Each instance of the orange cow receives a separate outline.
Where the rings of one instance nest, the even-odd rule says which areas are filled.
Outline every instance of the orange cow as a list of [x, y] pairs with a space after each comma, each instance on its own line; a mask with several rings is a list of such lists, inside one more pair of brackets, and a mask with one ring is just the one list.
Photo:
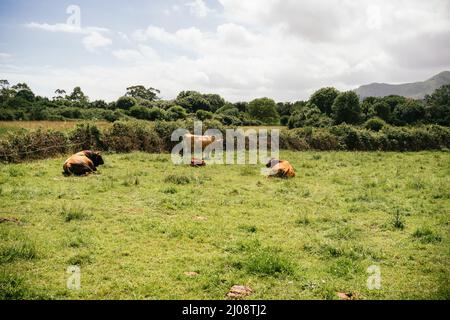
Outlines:
[[266, 165], [266, 167], [271, 169], [268, 175], [269, 179], [271, 177], [288, 178], [295, 177], [295, 171], [291, 164], [288, 161], [284, 160], [275, 159], [271, 159]]
[[86, 174], [91, 173], [97, 170], [97, 166], [104, 164], [103, 158], [99, 152], [95, 152], [90, 150], [84, 150], [73, 155], [66, 160], [63, 166], [64, 171], [63, 174], [67, 176], [74, 175], [82, 175]]

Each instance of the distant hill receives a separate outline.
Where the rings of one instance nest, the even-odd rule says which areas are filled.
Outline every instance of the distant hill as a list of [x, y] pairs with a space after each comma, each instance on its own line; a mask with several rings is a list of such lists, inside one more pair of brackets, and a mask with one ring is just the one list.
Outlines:
[[398, 95], [418, 99], [422, 99], [426, 94], [430, 94], [443, 85], [450, 84], [450, 71], [444, 71], [425, 81], [419, 82], [400, 84], [372, 83], [372, 84], [360, 86], [360, 87], [354, 91], [363, 99], [370, 96], [378, 97], [382, 97], [390, 95]]

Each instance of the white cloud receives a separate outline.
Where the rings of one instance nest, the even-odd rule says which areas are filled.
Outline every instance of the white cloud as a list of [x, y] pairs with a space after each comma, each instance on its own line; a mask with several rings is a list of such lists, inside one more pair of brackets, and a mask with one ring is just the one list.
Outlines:
[[[161, 89], [163, 98], [174, 98], [179, 91], [190, 89], [221, 94], [230, 101], [247, 100], [263, 96], [269, 96], [279, 100], [291, 101], [308, 98], [311, 93], [322, 86], [334, 86], [343, 91], [370, 82], [405, 82], [422, 80], [450, 67], [450, 23], [449, 1], [439, 0], [421, 1], [417, 0], [379, 1], [375, 3], [369, 0], [351, 1], [326, 0], [322, 1], [266, 0], [251, 1], [233, 0], [220, 0], [224, 10], [216, 27], [189, 26], [176, 30], [166, 27], [153, 25], [132, 32], [121, 48], [114, 48], [110, 53], [118, 60], [117, 65], [101, 68], [94, 66], [66, 69], [35, 69], [26, 71], [9, 69], [5, 72], [15, 79], [30, 82], [33, 88], [46, 85], [52, 89], [64, 85], [67, 89], [80, 84], [91, 98], [116, 99], [131, 84], [139, 83]], [[104, 29], [78, 29], [65, 25], [35, 24], [29, 27], [56, 32], [76, 33], [84, 35], [86, 48], [94, 49], [112, 45], [105, 35], [108, 31]], [[207, 15], [213, 11], [202, 1], [192, 1], [189, 8], [197, 17], [212, 18]], [[170, 13], [176, 12], [174, 8], [169, 8]]]
[[92, 32], [87, 36], [83, 38], [82, 42], [86, 49], [91, 52], [95, 51], [99, 48], [105, 47], [111, 45], [112, 43], [111, 39], [108, 38], [97, 32]]
[[32, 22], [25, 25], [28, 28], [42, 30], [52, 32], [60, 32], [74, 34], [85, 35], [82, 40], [82, 43], [87, 50], [93, 52], [100, 48], [108, 46], [112, 44], [112, 40], [102, 34], [110, 31], [106, 28], [94, 27], [78, 27], [74, 25], [63, 23], [50, 24], [44, 23], [38, 23]]
[[207, 16], [212, 10], [207, 6], [203, 0], [194, 0], [191, 2], [189, 2], [185, 4], [188, 8], [189, 7], [191, 13], [200, 18], [203, 18]]
[[0, 62], [8, 61], [11, 60], [12, 56], [12, 55], [8, 53], [0, 52]]

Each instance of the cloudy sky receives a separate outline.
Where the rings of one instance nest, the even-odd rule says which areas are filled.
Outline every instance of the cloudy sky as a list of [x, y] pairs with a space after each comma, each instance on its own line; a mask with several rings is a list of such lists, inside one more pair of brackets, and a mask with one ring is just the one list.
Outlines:
[[93, 99], [101, 98], [109, 101], [123, 95], [127, 86], [141, 84], [158, 88], [163, 98], [172, 99], [182, 90], [196, 90], [206, 93], [219, 93], [229, 101], [247, 100], [257, 97], [268, 96], [280, 101], [293, 101], [308, 98], [313, 91], [323, 86], [334, 86], [342, 90], [355, 88], [362, 84], [377, 82], [397, 83], [424, 80], [441, 71], [450, 69], [450, 0], [444, 0], [388, 0], [186, 0], [172, 1], [116, 0], [43, 1], [0, 0], [0, 78], [13, 82], [27, 82], [36, 93], [52, 97], [56, 88], [69, 90], [78, 85]]

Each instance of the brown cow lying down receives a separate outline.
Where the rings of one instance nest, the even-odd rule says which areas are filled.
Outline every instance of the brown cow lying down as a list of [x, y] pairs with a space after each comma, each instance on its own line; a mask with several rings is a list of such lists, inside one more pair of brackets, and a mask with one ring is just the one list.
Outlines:
[[286, 178], [295, 177], [295, 171], [291, 164], [288, 161], [284, 160], [275, 159], [271, 159], [266, 165], [267, 168], [271, 168], [270, 173], [269, 171], [268, 177], [275, 177]]
[[99, 152], [95, 152], [90, 150], [86, 150], [77, 153], [73, 155], [65, 161], [63, 167], [64, 171], [63, 174], [67, 176], [73, 175], [83, 175], [97, 171], [96, 167], [100, 165], [104, 164], [103, 159]]

